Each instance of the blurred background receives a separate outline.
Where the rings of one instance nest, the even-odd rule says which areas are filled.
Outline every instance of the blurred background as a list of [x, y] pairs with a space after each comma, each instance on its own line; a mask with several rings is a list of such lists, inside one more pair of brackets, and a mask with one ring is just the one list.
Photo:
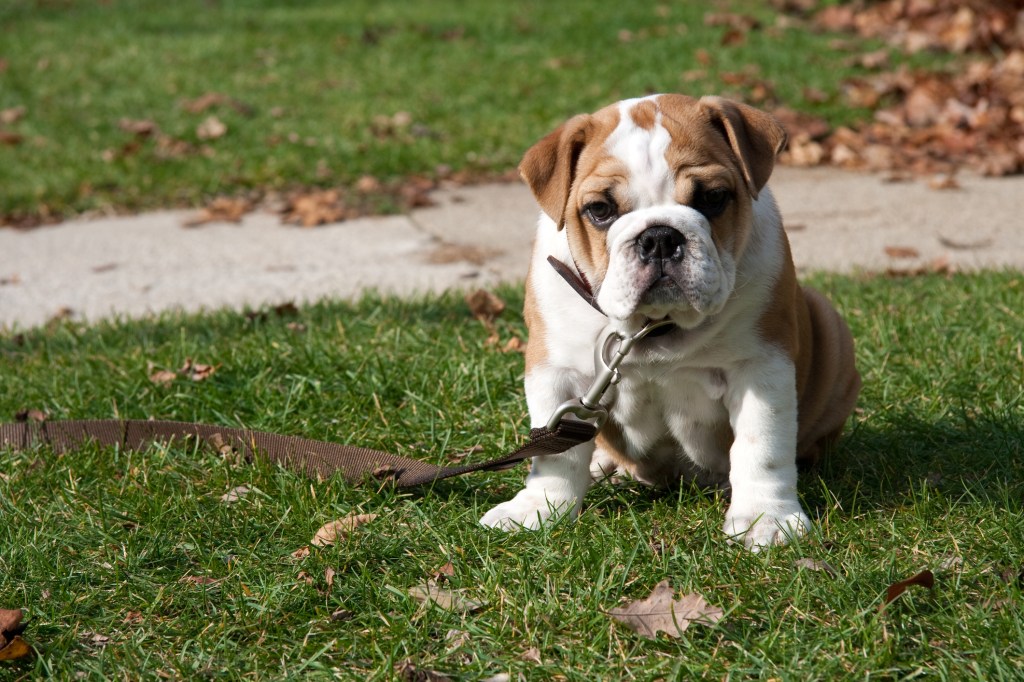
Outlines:
[[175, 206], [207, 207], [199, 219], [233, 220], [258, 206], [280, 212], [283, 220], [309, 226], [366, 214], [394, 212], [430, 202], [427, 192], [440, 184], [511, 179], [523, 150], [566, 117], [623, 98], [658, 92], [728, 95], [774, 112], [791, 132], [785, 164], [827, 164], [883, 172], [892, 181], [919, 175], [938, 188], [955, 186], [959, 169], [990, 175], [1020, 174], [1024, 164], [1024, 4], [1019, 0], [890, 0], [837, 3], [806, 0], [604, 3], [591, 0], [496, 2], [455, 0], [407, 1], [136, 0], [5, 0], [0, 6], [0, 225], [31, 226], [85, 213], [109, 213]]

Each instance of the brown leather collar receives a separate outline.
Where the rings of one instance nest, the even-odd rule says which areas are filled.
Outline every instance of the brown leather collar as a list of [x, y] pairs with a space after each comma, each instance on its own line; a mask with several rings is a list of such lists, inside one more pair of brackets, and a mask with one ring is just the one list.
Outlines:
[[577, 266], [575, 270], [553, 256], [548, 255], [547, 260], [557, 274], [561, 276], [579, 296], [601, 314], [607, 316], [598, 304], [597, 299], [592, 287], [589, 282]]

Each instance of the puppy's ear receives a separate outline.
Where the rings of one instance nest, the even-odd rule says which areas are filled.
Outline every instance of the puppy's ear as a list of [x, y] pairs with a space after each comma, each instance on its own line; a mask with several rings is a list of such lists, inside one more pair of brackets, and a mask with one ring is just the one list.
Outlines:
[[771, 115], [749, 106], [718, 97], [706, 96], [699, 100], [700, 105], [710, 114], [711, 121], [725, 137], [739, 161], [744, 178], [751, 196], [756, 199], [760, 190], [764, 187], [773, 170], [776, 156], [786, 143], [786, 134], [783, 128]]
[[591, 126], [591, 116], [583, 114], [574, 117], [543, 138], [528, 150], [519, 166], [519, 172], [530, 188], [543, 211], [555, 222], [559, 229], [564, 227], [566, 206], [576, 171], [577, 162], [587, 139]]

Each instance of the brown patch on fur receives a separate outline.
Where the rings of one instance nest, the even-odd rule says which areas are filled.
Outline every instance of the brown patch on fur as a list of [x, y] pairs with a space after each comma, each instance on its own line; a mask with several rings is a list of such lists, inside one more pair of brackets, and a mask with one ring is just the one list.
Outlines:
[[644, 130], [652, 130], [655, 124], [658, 111], [657, 105], [652, 100], [643, 100], [632, 107], [629, 112], [632, 121], [640, 128]]
[[838, 438], [856, 402], [861, 380], [855, 366], [852, 336], [843, 319], [823, 296], [798, 284], [787, 239], [785, 246], [784, 265], [772, 293], [769, 304], [760, 316], [759, 327], [764, 339], [785, 351], [795, 366], [798, 404], [798, 464], [802, 467], [810, 467]]
[[542, 209], [560, 228], [564, 223], [564, 215], [569, 195], [576, 173], [577, 160], [588, 141], [591, 127], [591, 116], [583, 114], [574, 117], [540, 140], [527, 151], [519, 166], [519, 172], [530, 188]]
[[[528, 335], [525, 353], [525, 370], [527, 374], [535, 367], [545, 364], [548, 355], [547, 334], [546, 326], [540, 312], [533, 286], [527, 286], [523, 311], [523, 315], [528, 331]], [[533, 265], [531, 264], [527, 277], [527, 283], [531, 281], [533, 274]]]
[[741, 170], [751, 195], [754, 199], [767, 182], [773, 170], [776, 156], [785, 144], [786, 138], [785, 130], [771, 115], [749, 106], [718, 97], [702, 97], [698, 103], [710, 117], [711, 122], [726, 138], [740, 164]]

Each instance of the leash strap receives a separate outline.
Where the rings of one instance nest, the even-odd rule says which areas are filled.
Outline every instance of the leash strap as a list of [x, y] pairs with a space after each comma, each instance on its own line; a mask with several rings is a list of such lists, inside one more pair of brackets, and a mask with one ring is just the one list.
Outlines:
[[220, 451], [242, 453], [249, 460], [257, 456], [312, 477], [326, 478], [337, 473], [353, 483], [370, 478], [381, 480], [392, 479], [397, 487], [417, 486], [476, 471], [506, 469], [527, 458], [560, 453], [596, 437], [596, 426], [574, 419], [562, 419], [553, 429], [548, 427], [533, 429], [528, 442], [522, 447], [504, 456], [481, 463], [443, 467], [377, 450], [251, 430], [185, 422], [111, 419], [107, 420], [66, 420], [35, 422], [0, 423], [0, 449], [25, 450], [37, 445], [48, 445], [60, 454], [90, 441], [127, 450], [138, 450], [151, 443], [166, 443], [176, 440], [208, 443]]
[[553, 256], [548, 256], [547, 261], [552, 267], [581, 298], [601, 314], [606, 315], [600, 307], [592, 287], [589, 282], [582, 273], [578, 274], [566, 264]]

